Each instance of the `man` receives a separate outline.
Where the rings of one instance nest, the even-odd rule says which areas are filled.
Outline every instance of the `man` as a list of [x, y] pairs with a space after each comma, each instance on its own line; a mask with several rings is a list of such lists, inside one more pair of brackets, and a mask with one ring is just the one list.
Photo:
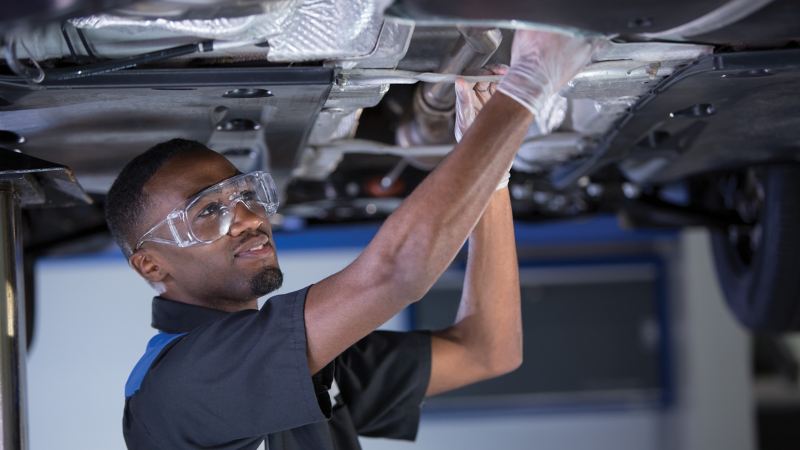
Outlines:
[[[461, 142], [385, 222], [372, 241], [349, 267], [307, 288], [272, 298], [258, 311], [256, 299], [280, 287], [282, 279], [268, 218], [278, 204], [270, 177], [265, 173], [240, 174], [225, 158], [193, 141], [174, 140], [158, 145], [128, 163], [108, 194], [107, 214], [109, 226], [133, 268], [160, 292], [153, 302], [153, 326], [161, 332], [152, 339], [126, 385], [124, 432], [129, 449], [254, 449], [265, 442], [269, 449], [358, 449], [357, 434], [414, 440], [423, 398], [509, 372], [521, 364], [521, 331], [518, 276], [507, 177], [513, 157], [535, 116], [540, 124], [559, 88], [587, 61], [591, 47], [584, 41], [550, 33], [518, 32], [513, 45], [511, 66], [491, 100], [484, 89], [459, 84], [458, 126]], [[463, 295], [455, 325], [441, 331], [398, 333], [373, 331], [401, 310], [424, 296], [469, 237], [469, 253]], [[340, 392], [328, 393], [333, 384]], [[472, 126], [468, 123], [482, 109]]]

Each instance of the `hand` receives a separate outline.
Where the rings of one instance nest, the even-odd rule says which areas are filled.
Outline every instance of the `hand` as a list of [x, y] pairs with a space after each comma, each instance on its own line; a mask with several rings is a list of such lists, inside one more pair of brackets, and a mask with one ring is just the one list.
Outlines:
[[[456, 123], [454, 131], [456, 140], [460, 142], [462, 137], [478, 115], [482, 108], [496, 91], [497, 87], [497, 83], [493, 82], [485, 82], [471, 83], [459, 78], [455, 83], [456, 101]], [[505, 75], [509, 66], [501, 65], [486, 66], [481, 75]], [[503, 189], [507, 187], [510, 177], [510, 166], [509, 170], [498, 185], [497, 190]]]
[[[455, 84], [456, 100], [456, 113], [455, 138], [459, 142], [473, 122], [482, 108], [496, 91], [497, 87], [497, 83], [493, 82], [484, 82], [472, 83], [468, 82], [463, 79], [458, 79]], [[481, 75], [505, 75], [508, 70], [508, 66], [502, 65], [492, 65], [482, 69]]]
[[541, 132], [546, 133], [551, 131], [554, 123], [561, 122], [550, 118], [564, 107], [564, 102], [557, 95], [561, 88], [577, 74], [590, 60], [593, 50], [593, 43], [588, 39], [559, 33], [528, 30], [516, 30], [512, 47], [511, 65], [507, 73], [498, 86], [498, 90], [517, 101], [533, 113]]

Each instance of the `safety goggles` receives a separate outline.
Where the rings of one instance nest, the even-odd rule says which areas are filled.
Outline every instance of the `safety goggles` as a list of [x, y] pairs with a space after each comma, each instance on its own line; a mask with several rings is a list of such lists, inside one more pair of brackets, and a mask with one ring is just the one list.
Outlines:
[[227, 234], [234, 220], [236, 205], [240, 202], [253, 213], [266, 219], [277, 211], [279, 202], [274, 182], [268, 173], [258, 171], [231, 177], [200, 192], [189, 199], [182, 205], [175, 208], [162, 220], [145, 233], [138, 241], [135, 248], [136, 251], [147, 241], [178, 246], [182, 248], [200, 244], [207, 244], [215, 241]]

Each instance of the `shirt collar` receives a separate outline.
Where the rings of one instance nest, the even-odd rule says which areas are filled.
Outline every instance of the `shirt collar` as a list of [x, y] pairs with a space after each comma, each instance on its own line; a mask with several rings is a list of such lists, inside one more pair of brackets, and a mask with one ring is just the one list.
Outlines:
[[153, 297], [152, 308], [152, 326], [161, 331], [169, 333], [184, 333], [227, 316], [228, 312], [171, 300], [159, 296]]

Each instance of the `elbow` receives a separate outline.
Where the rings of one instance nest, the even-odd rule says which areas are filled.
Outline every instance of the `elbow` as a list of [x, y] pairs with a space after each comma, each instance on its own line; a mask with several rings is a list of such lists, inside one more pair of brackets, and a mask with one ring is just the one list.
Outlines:
[[515, 355], [514, 359], [512, 359], [507, 367], [505, 367], [505, 372], [503, 373], [509, 373], [514, 371], [520, 368], [523, 363], [523, 356], [521, 351], [516, 355]]
[[[405, 230], [394, 230], [395, 234], [390, 242], [373, 240], [376, 258], [384, 268], [384, 272], [387, 276], [385, 280], [393, 296], [407, 305], [412, 304], [422, 299], [429, 291], [446, 267], [440, 263], [441, 257], [432, 245], [443, 231], [429, 225], [425, 226], [414, 226], [413, 237]], [[391, 217], [381, 229], [382, 233], [386, 229]]]
[[386, 263], [389, 275], [386, 280], [389, 284], [388, 291], [393, 293], [393, 297], [407, 306], [417, 302], [426, 295], [433, 285], [435, 278], [430, 276], [418, 267], [393, 260], [388, 260]]
[[431, 287], [423, 285], [416, 280], [410, 280], [409, 282], [405, 282], [401, 276], [395, 281], [392, 288], [392, 292], [394, 292], [397, 299], [406, 306], [408, 306], [421, 300]]
[[413, 280], [417, 282], [403, 283], [404, 286], [397, 288], [404, 291], [404, 297], [408, 305], [415, 303], [421, 300], [429, 291], [432, 286], [419, 281], [420, 280]]
[[387, 280], [388, 286], [387, 292], [392, 292], [392, 296], [396, 301], [401, 303], [406, 307], [421, 300], [430, 289], [429, 285], [425, 284], [424, 280], [420, 277], [413, 274], [405, 274], [402, 269], [395, 266], [392, 277]]
[[417, 302], [427, 293], [431, 286], [425, 283], [425, 279], [405, 265], [399, 262], [394, 255], [385, 255], [376, 262], [373, 262], [372, 266], [375, 284], [377, 286], [381, 286], [381, 290], [389, 295], [393, 302], [407, 306]]
[[488, 369], [490, 377], [494, 378], [508, 374], [518, 369], [523, 364], [523, 358], [521, 352], [517, 354], [507, 356], [493, 363]]
[[495, 353], [495, 356], [488, 361], [487, 368], [488, 377], [492, 378], [502, 376], [510, 373], [518, 369], [523, 364], [523, 356], [521, 338], [517, 345], [512, 348], [507, 347], [500, 351]]

